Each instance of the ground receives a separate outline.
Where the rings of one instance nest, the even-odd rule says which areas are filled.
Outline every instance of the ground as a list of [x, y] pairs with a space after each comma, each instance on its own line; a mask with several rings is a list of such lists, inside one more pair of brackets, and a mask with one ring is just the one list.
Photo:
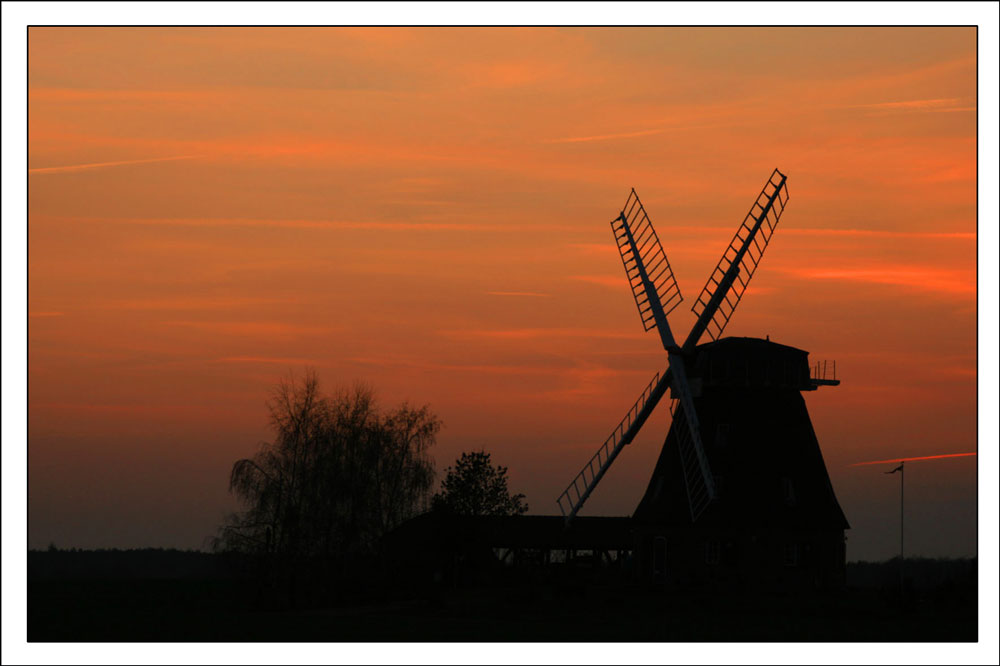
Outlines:
[[321, 609], [274, 611], [254, 608], [239, 580], [155, 580], [29, 581], [28, 641], [646, 641], [932, 641], [977, 641], [975, 599], [914, 600], [903, 608], [889, 593], [869, 589], [851, 589], [840, 595], [806, 598], [671, 595], [626, 587], [560, 587], [537, 585], [503, 589], [440, 590], [428, 598], [355, 604]]

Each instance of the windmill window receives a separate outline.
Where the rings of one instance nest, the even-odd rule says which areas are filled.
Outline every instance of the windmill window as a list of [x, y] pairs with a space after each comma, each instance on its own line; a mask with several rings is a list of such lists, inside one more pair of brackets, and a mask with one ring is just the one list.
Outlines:
[[782, 477], [782, 482], [783, 498], [785, 505], [790, 507], [795, 506], [796, 500], [794, 486], [791, 480], [787, 477]]
[[655, 537], [653, 541], [653, 575], [664, 575], [666, 568], [666, 537]]
[[720, 543], [716, 540], [708, 540], [705, 545], [705, 561], [707, 565], [718, 565], [720, 561]]
[[724, 423], [719, 423], [716, 428], [715, 439], [715, 443], [718, 448], [725, 448], [728, 446], [730, 433], [730, 424]]
[[787, 567], [795, 567], [798, 563], [798, 548], [797, 544], [791, 543], [786, 543], [784, 549], [784, 565]]

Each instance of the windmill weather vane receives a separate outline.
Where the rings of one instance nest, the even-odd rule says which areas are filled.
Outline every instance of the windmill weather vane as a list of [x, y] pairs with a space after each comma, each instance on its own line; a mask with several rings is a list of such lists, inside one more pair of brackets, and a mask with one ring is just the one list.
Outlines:
[[976, 456], [977, 452], [965, 452], [961, 453], [940, 454], [927, 456], [910, 457], [855, 463], [851, 466], [878, 465], [889, 463], [900, 463], [895, 468], [882, 472], [889, 475], [900, 472], [900, 513], [899, 517], [900, 551], [899, 561], [900, 579], [900, 591], [901, 595], [905, 594], [904, 564], [905, 560], [904, 540], [905, 492], [905, 471], [904, 466], [907, 461], [926, 461], [962, 457]]

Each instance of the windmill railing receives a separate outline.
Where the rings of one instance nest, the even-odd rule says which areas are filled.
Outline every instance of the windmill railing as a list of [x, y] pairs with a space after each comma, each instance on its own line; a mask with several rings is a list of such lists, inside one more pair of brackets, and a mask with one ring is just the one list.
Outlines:
[[810, 382], [810, 389], [815, 389], [821, 386], [837, 386], [841, 383], [837, 376], [836, 360], [822, 360], [817, 362], [811, 367]]
[[572, 517], [577, 511], [623, 447], [631, 441], [631, 436], [626, 440], [626, 436], [642, 410], [646, 405], [659, 382], [661, 373], [657, 372], [644, 389], [642, 393], [613, 431], [557, 500], [563, 516]]
[[815, 380], [836, 380], [836, 360], [822, 360], [816, 362], [812, 368], [811, 378]]

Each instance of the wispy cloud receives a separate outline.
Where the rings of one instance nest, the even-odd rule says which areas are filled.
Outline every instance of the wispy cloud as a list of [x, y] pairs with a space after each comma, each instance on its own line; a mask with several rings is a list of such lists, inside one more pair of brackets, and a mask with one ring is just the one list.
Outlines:
[[[788, 235], [891, 238], [977, 240], [976, 232], [922, 232], [843, 228], [803, 228], [782, 225], [777, 232], [784, 236]], [[739, 225], [734, 225], [730, 227], [714, 225], [670, 225], [671, 233], [702, 234], [716, 236], [722, 234], [732, 235]], [[606, 243], [570, 243], [566, 246], [585, 254], [617, 254], [617, 247], [611, 242]]]
[[444, 372], [458, 372], [478, 374], [551, 377], [564, 379], [572, 384], [572, 388], [544, 391], [533, 395], [537, 397], [555, 397], [559, 395], [581, 395], [607, 392], [606, 380], [611, 377], [644, 376], [649, 372], [645, 369], [639, 370], [612, 368], [601, 366], [554, 365], [496, 364], [460, 364], [387, 357], [353, 357], [345, 360], [364, 365], [388, 368], [403, 368], [423, 371]]
[[32, 405], [33, 409], [41, 409], [57, 411], [70, 411], [80, 413], [125, 415], [130, 414], [139, 415], [170, 414], [178, 412], [205, 409], [206, 407], [182, 404], [105, 404], [62, 402], [39, 402]]
[[942, 112], [975, 111], [976, 107], [963, 104], [960, 98], [936, 98], [873, 103], [865, 104], [849, 105], [845, 108], [856, 108], [883, 111], [922, 112]]
[[565, 368], [560, 368], [549, 366], [528, 365], [468, 364], [441, 363], [400, 358], [378, 357], [352, 357], [345, 360], [352, 362], [369, 366], [392, 368], [402, 368], [417, 369], [423, 371], [455, 371], [490, 374], [515, 375], [545, 375], [565, 371]]
[[622, 285], [627, 284], [627, 279], [623, 276], [597, 275], [570, 275], [569, 279], [577, 281], [584, 282], [617, 289], [622, 287]]
[[178, 156], [143, 159], [81, 164], [50, 167], [33, 168], [28, 170], [28, 174], [44, 174], [65, 173], [132, 165], [185, 160], [197, 159], [201, 156], [195, 155], [184, 155]]
[[231, 335], [273, 337], [294, 337], [306, 335], [317, 335], [326, 334], [339, 329], [334, 327], [301, 325], [279, 322], [257, 321], [167, 321], [162, 323], [167, 326], [200, 330], [221, 335]]
[[631, 132], [589, 136], [561, 138], [546, 140], [545, 143], [570, 143], [600, 141], [629, 138], [659, 134], [665, 131], [664, 129], [651, 129]]
[[64, 316], [64, 312], [52, 311], [39, 311], [37, 312], [29, 312], [27, 316], [34, 318], [40, 318], [57, 317]]
[[571, 225], [523, 225], [486, 223], [440, 222], [364, 221], [289, 219], [221, 218], [158, 218], [76, 217], [44, 216], [49, 220], [56, 222], [102, 224], [221, 228], [238, 227], [287, 228], [326, 230], [338, 230], [349, 229], [379, 231], [453, 232], [458, 231], [501, 233], [517, 233], [542, 230], [558, 231], [575, 230]]
[[256, 307], [263, 305], [297, 303], [300, 299], [294, 297], [276, 298], [246, 297], [231, 297], [227, 298], [190, 296], [192, 297], [168, 298], [131, 299], [117, 299], [104, 302], [102, 306], [107, 309], [112, 310], [122, 309], [129, 310], [157, 310], [172, 311], [209, 310], [214, 311]]
[[[891, 239], [921, 241], [939, 241], [944, 240], [967, 241], [977, 241], [976, 232], [930, 232], [883, 230], [844, 228], [799, 228], [791, 226], [780, 226], [776, 233], [785, 236], [852, 239]], [[693, 245], [696, 236], [708, 237], [703, 247], [721, 251], [726, 244], [718, 245], [717, 239], [731, 237], [738, 226], [727, 227], [712, 225], [681, 225], [668, 227], [673, 235], [683, 234], [692, 237], [684, 241], [683, 249], [687, 252], [691, 252]], [[617, 255], [618, 251], [613, 242], [606, 243], [569, 243], [566, 247], [586, 256]], [[615, 286], [603, 276], [582, 276], [570, 276], [574, 279]]]
[[937, 240], [951, 239], [958, 240], [976, 240], [977, 236], [975, 232], [916, 232], [900, 231], [820, 228], [813, 229], [805, 228], [784, 228], [780, 233], [784, 235], [827, 236], [858, 237], [930, 239]]
[[575, 401], [588, 398], [594, 398], [608, 396], [610, 392], [609, 380], [617, 377], [628, 376], [644, 376], [649, 373], [645, 370], [628, 370], [614, 369], [602, 366], [591, 366], [593, 367], [574, 368], [566, 373], [570, 384], [566, 387], [538, 392], [532, 397], [558, 401], [567, 400]]
[[518, 339], [516, 340], [551, 338], [587, 338], [610, 339], [636, 339], [643, 338], [643, 335], [610, 330], [591, 329], [547, 328], [525, 328], [517, 329], [443, 330], [439, 332], [446, 337], [458, 339]]
[[618, 254], [618, 250], [615, 243], [610, 242], [606, 243], [570, 243], [566, 246], [585, 255], [599, 255]]
[[241, 363], [264, 364], [308, 365], [317, 363], [312, 359], [285, 357], [240, 356], [235, 357], [228, 357], [216, 359], [217, 363]]
[[507, 291], [487, 291], [486, 294], [489, 295], [507, 297], [549, 297], [552, 295], [547, 293], [529, 292]]
[[958, 294], [976, 294], [976, 285], [974, 277], [966, 272], [936, 269], [920, 266], [878, 266], [869, 268], [845, 268], [827, 269], [819, 268], [791, 269], [787, 271], [799, 277], [820, 280], [834, 280], [904, 286], [924, 291]]

